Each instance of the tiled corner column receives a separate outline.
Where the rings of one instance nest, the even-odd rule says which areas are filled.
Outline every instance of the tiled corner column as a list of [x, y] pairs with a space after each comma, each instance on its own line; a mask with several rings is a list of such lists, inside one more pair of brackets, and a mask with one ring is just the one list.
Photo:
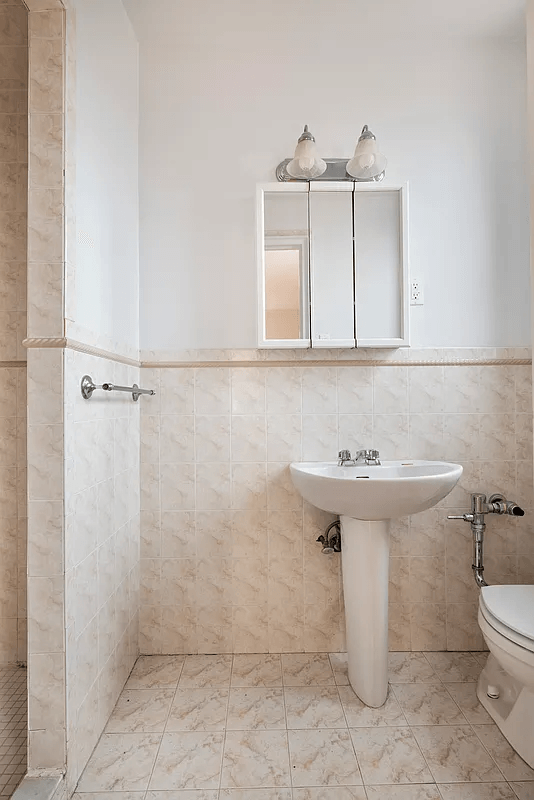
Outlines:
[[[64, 353], [62, 349], [29, 349], [28, 354], [28, 483], [29, 495], [28, 562], [29, 774], [39, 774], [43, 771], [63, 773], [66, 762], [64, 517], [64, 461], [63, 394]], [[57, 0], [28, 0], [30, 40], [29, 77], [29, 183], [28, 234], [28, 336], [33, 337], [63, 336], [64, 223], [64, 79], [65, 11]]]
[[26, 325], [27, 200], [28, 139], [27, 120], [28, 64], [28, 13], [21, 0], [8, 0], [0, 5], [0, 62], [2, 66], [0, 77], [0, 359], [0, 391], [2, 400], [0, 414], [0, 439], [2, 443], [0, 460], [2, 499], [0, 506], [0, 665], [26, 661], [26, 531], [25, 378], [25, 353], [21, 345]]

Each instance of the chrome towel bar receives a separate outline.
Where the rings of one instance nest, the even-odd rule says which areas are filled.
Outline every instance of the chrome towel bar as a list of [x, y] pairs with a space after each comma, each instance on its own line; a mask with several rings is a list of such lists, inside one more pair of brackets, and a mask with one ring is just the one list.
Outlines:
[[132, 398], [136, 403], [141, 395], [155, 395], [156, 391], [149, 389], [140, 389], [136, 383], [132, 387], [128, 387], [117, 385], [110, 383], [105, 383], [101, 385], [96, 385], [91, 377], [86, 375], [82, 378], [81, 385], [81, 393], [83, 398], [87, 400], [91, 398], [93, 393], [97, 389], [99, 389], [110, 392], [112, 391], [127, 392], [132, 394]]

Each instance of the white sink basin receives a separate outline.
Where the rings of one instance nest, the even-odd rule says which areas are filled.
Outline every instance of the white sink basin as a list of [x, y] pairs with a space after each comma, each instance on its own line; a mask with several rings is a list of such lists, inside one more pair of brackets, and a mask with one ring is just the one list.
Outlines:
[[403, 461], [387, 461], [377, 466], [339, 466], [334, 462], [292, 463], [290, 467], [293, 483], [304, 499], [320, 509], [336, 514], [364, 520], [383, 520], [415, 514], [434, 506], [450, 492], [460, 478], [463, 470], [462, 466], [448, 462], [407, 460]]
[[448, 462], [407, 460], [384, 462], [380, 465], [342, 466], [328, 462], [293, 463], [290, 467], [293, 483], [306, 500], [317, 507], [340, 516], [343, 583], [348, 661], [348, 675], [351, 686], [362, 701], [369, 706], [379, 707], [386, 701], [388, 687], [388, 596], [390, 519], [414, 514], [432, 507], [447, 495], [458, 481], [463, 471], [461, 466]]

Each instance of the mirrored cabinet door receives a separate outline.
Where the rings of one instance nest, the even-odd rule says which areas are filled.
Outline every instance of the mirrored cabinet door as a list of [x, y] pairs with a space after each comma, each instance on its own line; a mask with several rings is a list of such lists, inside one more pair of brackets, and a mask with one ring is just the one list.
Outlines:
[[263, 219], [261, 287], [262, 301], [260, 305], [260, 345], [275, 347], [310, 347], [309, 283], [309, 217], [308, 192], [301, 189], [308, 187], [297, 186], [291, 191], [266, 191], [263, 195]]
[[407, 209], [406, 187], [362, 187], [356, 185], [354, 193], [354, 257], [356, 281], [356, 337], [358, 347], [398, 347], [408, 345], [408, 312]]
[[355, 347], [354, 293], [352, 184], [315, 184], [311, 183], [309, 199], [310, 229], [311, 322], [312, 347], [343, 348]]

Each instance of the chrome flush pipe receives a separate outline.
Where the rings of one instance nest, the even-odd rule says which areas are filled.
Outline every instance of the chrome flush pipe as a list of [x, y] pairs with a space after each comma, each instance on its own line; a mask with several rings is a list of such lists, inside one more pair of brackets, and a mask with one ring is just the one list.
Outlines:
[[488, 585], [483, 576], [484, 571], [483, 560], [483, 543], [486, 526], [485, 521], [485, 513], [495, 513], [500, 515], [523, 516], [525, 512], [515, 503], [507, 500], [501, 495], [497, 494], [491, 495], [487, 503], [485, 494], [475, 493], [471, 496], [471, 513], [460, 515], [449, 515], [447, 519], [459, 519], [470, 523], [473, 536], [473, 562], [472, 567], [476, 584], [480, 588]]

